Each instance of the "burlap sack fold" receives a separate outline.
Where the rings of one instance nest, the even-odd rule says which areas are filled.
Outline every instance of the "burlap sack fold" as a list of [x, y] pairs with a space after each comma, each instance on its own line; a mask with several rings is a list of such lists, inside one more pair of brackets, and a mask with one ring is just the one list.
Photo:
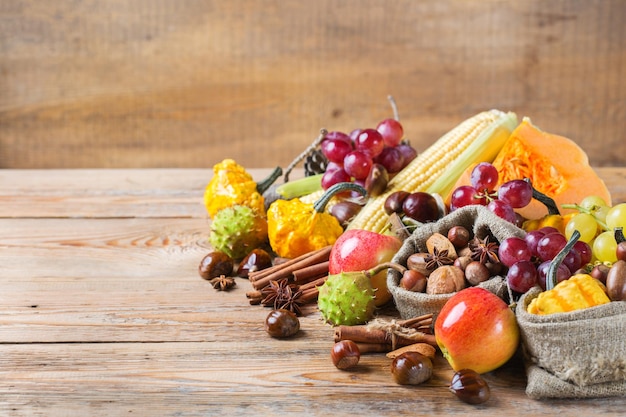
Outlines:
[[516, 314], [520, 328], [528, 379], [526, 394], [532, 398], [584, 398], [618, 396], [626, 396], [626, 302], [612, 302], [607, 304], [573, 312], [547, 315], [536, 315], [527, 312], [527, 306], [540, 292], [540, 288], [534, 288], [523, 296], [519, 301], [516, 308]]
[[[483, 206], [471, 205], [456, 210], [436, 222], [427, 223], [417, 228], [410, 237], [405, 240], [401, 248], [391, 261], [406, 266], [408, 257], [412, 254], [418, 252], [426, 252], [426, 240], [434, 233], [446, 234], [451, 227], [458, 225], [464, 226], [472, 233], [472, 237], [476, 236], [483, 239], [488, 235], [500, 242], [508, 237], [514, 236], [523, 237], [525, 232], [509, 222], [497, 216]], [[401, 317], [406, 319], [429, 313], [437, 314], [452, 294], [431, 295], [408, 291], [399, 287], [400, 273], [394, 270], [390, 269], [387, 276], [387, 284]], [[498, 276], [478, 285], [489, 290], [502, 298], [506, 298], [508, 292], [504, 278]]]

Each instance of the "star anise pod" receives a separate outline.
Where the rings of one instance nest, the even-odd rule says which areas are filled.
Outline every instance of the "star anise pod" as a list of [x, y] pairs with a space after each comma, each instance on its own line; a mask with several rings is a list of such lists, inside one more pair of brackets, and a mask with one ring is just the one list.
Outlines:
[[228, 277], [224, 275], [220, 275], [219, 277], [216, 277], [210, 280], [209, 282], [213, 287], [219, 291], [226, 291], [236, 286], [236, 280], [232, 277]]
[[430, 270], [434, 270], [438, 267], [446, 265], [450, 265], [454, 263], [454, 259], [449, 256], [449, 251], [446, 249], [440, 250], [435, 247], [432, 252], [427, 255], [425, 259], [426, 263], [426, 268]]
[[471, 253], [471, 258], [476, 261], [478, 261], [483, 264], [486, 264], [487, 262], [495, 264], [500, 262], [499, 260], [498, 253], [499, 245], [495, 242], [491, 242], [488, 234], [482, 241], [480, 238], [476, 237], [470, 241], [468, 245], [470, 249]]
[[298, 290], [293, 292], [290, 298], [283, 303], [279, 308], [284, 309], [291, 311], [298, 316], [302, 315], [301, 305], [305, 303], [302, 299], [302, 290]]
[[296, 284], [290, 284], [288, 280], [289, 279], [271, 280], [269, 285], [262, 289], [261, 292], [264, 297], [260, 303], [264, 306], [270, 306], [276, 309], [286, 309], [291, 311], [298, 315], [301, 315], [300, 305], [302, 304], [300, 297], [302, 293]]

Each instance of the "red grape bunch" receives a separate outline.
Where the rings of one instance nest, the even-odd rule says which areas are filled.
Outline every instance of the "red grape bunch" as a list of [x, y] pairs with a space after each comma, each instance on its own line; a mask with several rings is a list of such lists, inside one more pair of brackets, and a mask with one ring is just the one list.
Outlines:
[[[501, 242], [498, 253], [501, 262], [508, 267], [507, 282], [510, 288], [517, 293], [523, 294], [535, 285], [539, 285], [542, 289], [546, 289], [547, 272], [554, 257], [564, 248], [567, 243], [566, 237], [554, 227], [545, 227], [527, 232], [524, 238], [510, 237]], [[559, 265], [557, 271], [557, 283], [567, 279], [592, 261], [592, 248], [584, 241], [578, 240]]]
[[450, 203], [450, 211], [469, 205], [477, 204], [485, 206], [498, 216], [514, 224], [518, 224], [518, 217], [514, 209], [522, 208], [526, 206], [531, 202], [533, 194], [533, 190], [530, 183], [522, 179], [516, 179], [503, 183], [496, 189], [498, 182], [498, 171], [491, 163], [483, 162], [476, 165], [473, 169], [470, 175], [470, 185], [465, 185], [457, 187], [452, 193]]
[[364, 129], [356, 129], [349, 134], [338, 131], [329, 132], [322, 141], [320, 146], [322, 152], [329, 162], [321, 181], [322, 186], [325, 190], [337, 183], [344, 182], [355, 182], [363, 185], [374, 164], [380, 164], [390, 174], [397, 173], [416, 157], [417, 153], [409, 144], [403, 142], [404, 131], [400, 122], [390, 117], [380, 122], [375, 129], [370, 128]]

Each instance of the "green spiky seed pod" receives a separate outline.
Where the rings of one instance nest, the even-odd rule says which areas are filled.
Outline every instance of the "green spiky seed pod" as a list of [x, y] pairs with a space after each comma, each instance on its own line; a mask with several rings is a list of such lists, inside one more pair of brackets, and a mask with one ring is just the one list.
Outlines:
[[354, 325], [366, 323], [372, 318], [376, 307], [374, 300], [375, 293], [368, 276], [362, 272], [343, 272], [338, 274], [330, 275], [324, 284], [319, 288], [318, 307], [325, 321], [334, 326], [341, 325]]
[[238, 260], [243, 258], [253, 250], [264, 244], [267, 240], [267, 221], [260, 215], [249, 207], [241, 205], [235, 205], [218, 211], [212, 220], [209, 241], [212, 247], [227, 254], [233, 259]]

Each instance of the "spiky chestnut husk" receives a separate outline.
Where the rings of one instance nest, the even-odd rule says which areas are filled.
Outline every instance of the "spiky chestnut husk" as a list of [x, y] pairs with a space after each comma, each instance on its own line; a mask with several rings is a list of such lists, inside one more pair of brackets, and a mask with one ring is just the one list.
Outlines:
[[357, 272], [344, 272], [338, 274], [330, 275], [326, 281], [319, 289], [318, 302], [318, 307], [325, 321], [333, 325], [352, 325], [363, 324], [372, 318], [375, 310], [374, 298], [375, 294], [370, 281], [363, 273]]
[[375, 299], [375, 291], [371, 284], [371, 277], [384, 269], [393, 268], [401, 272], [405, 270], [403, 266], [392, 263], [383, 263], [370, 270], [364, 271], [346, 272], [330, 275], [324, 284], [319, 288], [318, 307], [324, 320], [334, 326], [343, 325], [355, 325], [367, 323], [373, 316], [376, 308]]
[[238, 260], [243, 258], [256, 248], [264, 244], [267, 240], [267, 221], [255, 211], [247, 206], [239, 205], [235, 205], [218, 211], [212, 220], [209, 241], [212, 247], [227, 254], [233, 259]]

